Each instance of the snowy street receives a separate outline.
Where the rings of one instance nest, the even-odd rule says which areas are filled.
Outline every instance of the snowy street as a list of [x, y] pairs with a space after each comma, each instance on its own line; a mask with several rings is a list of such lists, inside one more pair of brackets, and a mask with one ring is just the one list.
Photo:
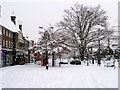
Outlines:
[[61, 65], [61, 67], [58, 66], [52, 67], [50, 65], [49, 70], [48, 69], [47, 71], [45, 66], [41, 66], [36, 64], [32, 64], [20, 65], [5, 67], [0, 69], [0, 89], [3, 88], [118, 88], [118, 68], [114, 69], [113, 67], [104, 67], [104, 65], [98, 66], [95, 64], [93, 65], [91, 64], [88, 66], [82, 62], [82, 64], [80, 65], [69, 65], [71, 64], [65, 65]]

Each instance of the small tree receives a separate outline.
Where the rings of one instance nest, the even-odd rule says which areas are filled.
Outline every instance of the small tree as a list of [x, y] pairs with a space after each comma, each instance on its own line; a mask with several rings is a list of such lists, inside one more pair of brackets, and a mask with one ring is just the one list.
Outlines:
[[[58, 54], [58, 56], [65, 53], [70, 52], [70, 49], [68, 48], [66, 43], [65, 43], [68, 39], [66, 35], [63, 34], [61, 30], [55, 29], [51, 28], [53, 29], [48, 29], [50, 28], [46, 29], [49, 34], [50, 35], [46, 35], [49, 37], [46, 37], [45, 32], [40, 31], [39, 33], [41, 37], [39, 39], [37, 43], [37, 47], [40, 52], [46, 52], [44, 51], [46, 48], [46, 39], [47, 41], [47, 49], [49, 50], [48, 53], [48, 54], [53, 56], [53, 62], [54, 60], [54, 56], [55, 58], [54, 54], [56, 53], [57, 56]], [[58, 50], [59, 48], [59, 52]]]

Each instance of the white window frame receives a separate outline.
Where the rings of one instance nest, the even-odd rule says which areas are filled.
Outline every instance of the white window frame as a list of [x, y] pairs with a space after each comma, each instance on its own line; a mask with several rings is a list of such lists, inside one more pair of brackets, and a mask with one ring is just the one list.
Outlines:
[[8, 41], [6, 39], [6, 47], [8, 47]]
[[11, 42], [11, 48], [13, 48], [13, 42]]
[[8, 36], [8, 30], [6, 30], [6, 36]]
[[9, 48], [11, 48], [11, 42], [9, 40]]
[[11, 37], [11, 32], [9, 30], [9, 37]]
[[11, 31], [11, 38], [13, 38], [13, 33]]
[[3, 29], [3, 35], [5, 35], [5, 31], [6, 31], [4, 27]]
[[3, 40], [3, 47], [5, 47], [5, 40]]

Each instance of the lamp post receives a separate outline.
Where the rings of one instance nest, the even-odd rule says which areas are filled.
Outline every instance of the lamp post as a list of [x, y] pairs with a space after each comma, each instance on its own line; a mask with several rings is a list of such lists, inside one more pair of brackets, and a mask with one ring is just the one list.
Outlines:
[[101, 63], [101, 58], [100, 47], [100, 43], [101, 39], [99, 34], [100, 30], [99, 28], [98, 30], [98, 37], [99, 35], [98, 42], [98, 63], [99, 67]]
[[87, 49], [87, 66], [89, 66], [89, 52], [88, 54], [89, 51]]
[[[39, 27], [40, 29], [44, 29], [45, 30], [44, 34], [43, 39], [45, 39], [46, 49], [46, 68], [48, 71], [48, 52], [47, 47], [47, 43], [50, 38], [50, 34], [48, 33], [47, 29], [43, 28], [44, 27]], [[49, 27], [52, 28], [54, 27]]]
[[98, 65], [102, 64], [101, 63], [101, 59], [100, 50], [100, 39], [98, 39], [99, 50], [98, 51]]
[[75, 50], [74, 52], [74, 61], [75, 59]]

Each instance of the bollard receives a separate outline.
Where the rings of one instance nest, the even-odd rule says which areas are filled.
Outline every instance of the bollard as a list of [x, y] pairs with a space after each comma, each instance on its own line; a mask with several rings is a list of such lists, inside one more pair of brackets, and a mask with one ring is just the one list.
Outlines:
[[48, 65], [47, 63], [46, 68], [48, 71]]

